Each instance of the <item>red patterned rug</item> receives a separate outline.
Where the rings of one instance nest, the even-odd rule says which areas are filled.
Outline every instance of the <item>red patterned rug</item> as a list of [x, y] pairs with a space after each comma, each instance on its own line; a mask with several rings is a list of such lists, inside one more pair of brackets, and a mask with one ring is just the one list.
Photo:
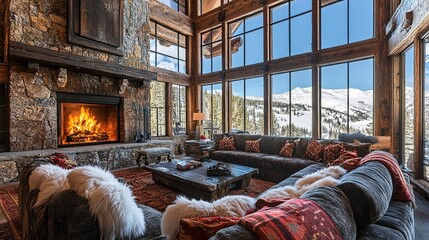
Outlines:
[[[115, 176], [125, 178], [127, 183], [132, 190], [137, 202], [149, 206], [158, 210], [162, 211], [175, 200], [179, 192], [166, 186], [155, 184], [152, 180], [151, 173], [141, 168], [131, 168], [119, 170], [113, 172]], [[7, 221], [0, 222], [0, 239], [20, 239], [21, 224], [19, 220], [18, 203], [18, 184], [11, 184], [13, 185], [1, 186], [0, 189], [0, 207], [7, 220]], [[229, 195], [245, 195], [255, 197], [275, 184], [257, 179], [252, 179], [248, 188], [243, 190], [241, 189], [233, 189], [228, 192]]]

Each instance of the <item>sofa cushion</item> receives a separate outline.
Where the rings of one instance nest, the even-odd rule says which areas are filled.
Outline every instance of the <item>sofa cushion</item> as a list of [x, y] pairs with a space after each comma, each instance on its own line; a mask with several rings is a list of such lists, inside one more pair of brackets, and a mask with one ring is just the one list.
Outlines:
[[346, 195], [339, 189], [335, 187], [320, 187], [309, 191], [303, 194], [300, 198], [306, 198], [311, 200], [318, 204], [330, 217], [334, 222], [340, 232], [343, 239], [355, 239], [357, 234], [357, 230], [355, 222], [353, 218], [353, 213], [348, 199]]
[[278, 155], [281, 150], [287, 141], [288, 142], [293, 142], [294, 138], [279, 136], [275, 136], [265, 135], [261, 137], [261, 141], [260, 145], [261, 149], [261, 152], [273, 155]]
[[182, 219], [180, 222], [180, 226], [179, 230], [178, 239], [197, 240], [206, 240], [213, 236], [218, 230], [234, 225], [238, 222], [239, 218], [233, 217], [200, 217], [198, 218], [192, 218]]
[[267, 155], [263, 153], [258, 153], [239, 151], [216, 151], [212, 153], [211, 152], [210, 158], [214, 159], [215, 160], [226, 162], [243, 165], [256, 168], [259, 168], [261, 164], [262, 158], [263, 157]]
[[323, 160], [324, 148], [325, 148], [323, 144], [316, 142], [318, 141], [313, 140], [308, 143], [304, 156], [304, 158], [316, 161], [321, 161]]
[[260, 139], [261, 135], [242, 134], [231, 134], [231, 135], [234, 139], [234, 143], [237, 150], [244, 151], [245, 149], [245, 142], [251, 140], [249, 141]]
[[279, 153], [279, 155], [283, 157], [292, 158], [294, 149], [295, 148], [295, 144], [293, 143], [285, 143], [285, 144]]
[[375, 224], [390, 228], [395, 230], [401, 233], [404, 239], [413, 239], [415, 234], [414, 231], [414, 214], [413, 209], [410, 203], [399, 201], [392, 201], [390, 204], [388, 209], [381, 219], [375, 223]]
[[353, 142], [355, 139], [363, 143], [373, 143], [371, 144], [377, 143], [377, 138], [373, 136], [367, 136], [359, 132], [355, 133], [351, 133], [351, 134], [344, 133], [340, 133], [338, 137], [338, 140], [342, 142], [350, 143], [354, 143]]
[[307, 148], [308, 143], [312, 140], [309, 138], [300, 138], [298, 139], [297, 139], [293, 142], [296, 144], [296, 148], [293, 157], [298, 158], [303, 158]]
[[235, 151], [236, 149], [234, 142], [234, 139], [232, 137], [226, 138], [228, 137], [224, 137], [223, 139], [219, 141], [219, 150], [231, 151]]
[[361, 226], [372, 224], [380, 219], [387, 210], [390, 200], [392, 196], [393, 188], [392, 180], [390, 174], [383, 164], [378, 162], [370, 162], [359, 167], [342, 177], [337, 187], [341, 189], [347, 196], [351, 205], [356, 223]]
[[261, 152], [260, 149], [260, 139], [256, 140], [252, 140], [254, 141], [248, 140], [250, 141], [245, 141], [245, 151], [248, 152], [254, 152], [258, 153]]
[[343, 145], [345, 149], [345, 150], [350, 151], [354, 151], [357, 153], [358, 157], [363, 157], [369, 154], [371, 150], [371, 144], [369, 143], [351, 144], [349, 143], [344, 143]]
[[[383, 226], [375, 224], [371, 224], [371, 225], [358, 228], [358, 235], [356, 239], [359, 240], [368, 240], [393, 239], [397, 240], [402, 239], [406, 240], [405, 239], [399, 231]], [[413, 238], [407, 238], [410, 239], [415, 239]]]
[[262, 168], [273, 169], [284, 172], [287, 176], [289, 176], [304, 168], [308, 166], [317, 163], [314, 161], [306, 159], [294, 158], [287, 158], [276, 155], [266, 155], [264, 156], [263, 156], [260, 163]]
[[219, 230], [210, 240], [229, 240], [233, 239], [248, 240], [257, 240], [257, 239], [256, 235], [252, 232], [248, 230], [243, 226], [239, 225], [235, 225], [230, 227]]

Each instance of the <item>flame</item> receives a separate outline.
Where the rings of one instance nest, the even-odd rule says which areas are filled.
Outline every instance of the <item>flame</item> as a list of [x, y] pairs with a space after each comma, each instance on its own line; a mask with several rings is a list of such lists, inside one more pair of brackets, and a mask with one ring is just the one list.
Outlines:
[[101, 128], [101, 124], [97, 122], [95, 116], [90, 113], [89, 108], [86, 108], [82, 106], [80, 109], [80, 113], [77, 115], [69, 115], [67, 131], [70, 134], [86, 134], [90, 133], [94, 134], [99, 133]]

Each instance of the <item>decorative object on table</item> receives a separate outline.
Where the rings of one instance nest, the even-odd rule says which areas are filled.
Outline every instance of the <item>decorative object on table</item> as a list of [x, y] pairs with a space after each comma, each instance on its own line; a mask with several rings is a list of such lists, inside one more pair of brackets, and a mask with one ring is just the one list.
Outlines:
[[209, 166], [207, 169], [207, 175], [210, 176], [219, 176], [230, 175], [231, 173], [231, 172], [228, 166], [223, 163], [217, 163], [217, 164]]
[[197, 140], [199, 140], [201, 135], [203, 135], [204, 131], [204, 129], [202, 125], [201, 126], [201, 121], [208, 120], [209, 120], [208, 114], [206, 113], [202, 113], [196, 112], [198, 113], [193, 113], [193, 119], [194, 121], [198, 121], [198, 123], [196, 127], [195, 135]]
[[188, 170], [196, 168], [202, 166], [202, 163], [198, 161], [192, 160], [180, 160], [182, 161], [178, 161], [176, 165], [177, 169], [182, 170]]

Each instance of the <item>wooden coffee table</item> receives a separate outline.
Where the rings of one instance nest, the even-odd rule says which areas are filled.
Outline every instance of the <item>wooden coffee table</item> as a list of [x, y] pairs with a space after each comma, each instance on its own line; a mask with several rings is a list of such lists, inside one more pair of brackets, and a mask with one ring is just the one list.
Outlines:
[[195, 198], [209, 201], [218, 199], [226, 195], [229, 189], [236, 188], [244, 189], [248, 187], [252, 175], [258, 173], [258, 169], [240, 165], [228, 163], [223, 163], [229, 167], [231, 171], [231, 175], [223, 176], [207, 176], [207, 167], [218, 163], [220, 161], [210, 160], [202, 163], [203, 166], [189, 170], [180, 170], [175, 167], [178, 160], [173, 159], [172, 162], [166, 162], [144, 166], [147, 170], [151, 171], [153, 180], [157, 183], [161, 183]]

